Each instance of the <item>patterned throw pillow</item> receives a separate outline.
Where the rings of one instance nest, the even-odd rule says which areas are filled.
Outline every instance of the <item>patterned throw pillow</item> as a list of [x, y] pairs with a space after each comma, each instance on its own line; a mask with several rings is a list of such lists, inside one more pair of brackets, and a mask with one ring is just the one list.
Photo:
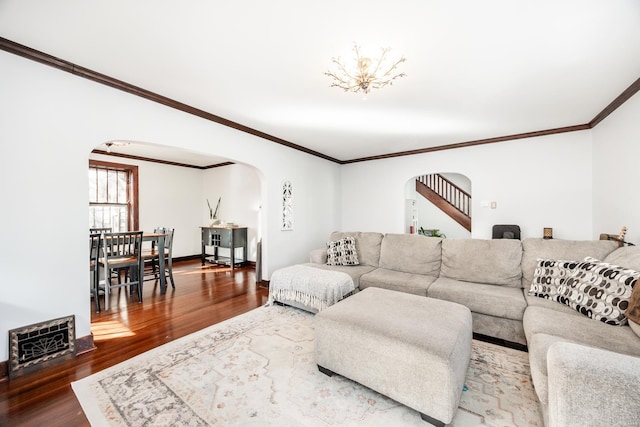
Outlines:
[[566, 279], [571, 275], [573, 271], [579, 263], [579, 261], [571, 261], [544, 259], [538, 258], [534, 276], [529, 291], [529, 295], [552, 300], [557, 302], [558, 288], [565, 283]]
[[635, 271], [587, 257], [583, 262], [579, 263], [572, 274], [558, 290], [557, 301], [570, 307], [590, 318], [614, 325], [623, 325], [628, 322], [624, 315], [629, 303], [633, 288], [640, 277], [640, 273]]
[[352, 237], [345, 237], [339, 240], [327, 242], [327, 265], [359, 265], [354, 238]]

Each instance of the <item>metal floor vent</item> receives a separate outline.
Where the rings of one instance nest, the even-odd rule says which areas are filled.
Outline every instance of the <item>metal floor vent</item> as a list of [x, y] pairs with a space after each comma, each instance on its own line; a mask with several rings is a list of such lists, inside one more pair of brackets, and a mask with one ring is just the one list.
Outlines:
[[10, 378], [19, 376], [47, 365], [53, 361], [64, 360], [75, 356], [76, 347], [75, 342], [75, 316], [72, 315], [15, 329], [9, 331], [10, 355], [9, 374]]

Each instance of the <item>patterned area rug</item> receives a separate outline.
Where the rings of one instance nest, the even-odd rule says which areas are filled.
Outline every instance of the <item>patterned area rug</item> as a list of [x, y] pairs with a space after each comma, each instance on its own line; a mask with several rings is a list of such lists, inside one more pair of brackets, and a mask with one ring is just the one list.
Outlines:
[[[272, 306], [263, 307], [164, 345], [74, 383], [72, 387], [92, 426], [421, 426], [427, 426], [417, 412], [341, 376], [328, 377], [318, 371], [314, 361], [314, 315], [291, 307]], [[472, 358], [460, 405], [452, 424], [457, 427], [484, 426], [543, 426], [540, 410], [529, 376], [528, 357], [526, 353], [474, 340]]]

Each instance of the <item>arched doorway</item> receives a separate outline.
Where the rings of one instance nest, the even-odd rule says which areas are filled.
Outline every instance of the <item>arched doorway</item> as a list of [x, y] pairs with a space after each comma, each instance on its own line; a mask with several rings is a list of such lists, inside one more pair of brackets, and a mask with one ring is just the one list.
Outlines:
[[405, 185], [405, 233], [423, 233], [429, 235], [443, 235], [450, 238], [471, 238], [471, 182], [469, 178], [462, 174], [446, 172], [441, 172], [415, 176], [409, 179]]

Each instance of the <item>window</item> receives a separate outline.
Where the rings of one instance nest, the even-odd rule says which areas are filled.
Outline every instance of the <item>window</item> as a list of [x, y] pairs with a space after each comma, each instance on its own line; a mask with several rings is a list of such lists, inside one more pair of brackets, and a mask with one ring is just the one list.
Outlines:
[[89, 160], [88, 178], [89, 182], [89, 228], [111, 227], [113, 231], [129, 231], [138, 229], [138, 167], [133, 165], [119, 164], [99, 161]]

